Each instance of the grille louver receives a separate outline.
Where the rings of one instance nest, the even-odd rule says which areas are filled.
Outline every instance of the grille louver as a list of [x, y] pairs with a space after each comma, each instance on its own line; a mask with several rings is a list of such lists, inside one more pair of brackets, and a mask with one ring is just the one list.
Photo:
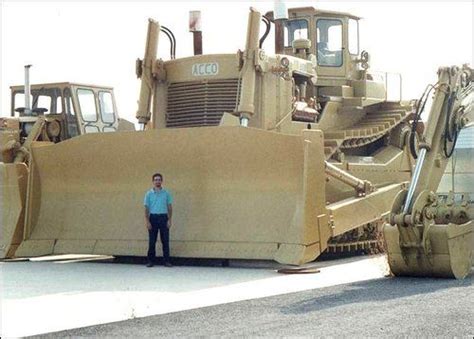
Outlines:
[[231, 112], [235, 111], [236, 107], [238, 84], [238, 79], [224, 79], [222, 80], [213, 80], [194, 82], [187, 82], [171, 83], [168, 88], [168, 104], [166, 118], [166, 127], [187, 127], [214, 126], [218, 125], [224, 112]]

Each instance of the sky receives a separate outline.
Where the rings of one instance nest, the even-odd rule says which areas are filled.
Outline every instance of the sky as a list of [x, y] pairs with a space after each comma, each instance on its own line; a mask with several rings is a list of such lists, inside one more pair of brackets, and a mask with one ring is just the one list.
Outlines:
[[[24, 83], [24, 64], [31, 64], [31, 83], [38, 83], [67, 81], [112, 86], [115, 90], [115, 95], [120, 116], [135, 123], [139, 85], [135, 72], [135, 60], [143, 57], [148, 18], [153, 18], [173, 31], [177, 39], [177, 58], [192, 55], [192, 35], [188, 31], [189, 10], [200, 10], [202, 14], [203, 53], [235, 53], [244, 48], [248, 13], [250, 5], [263, 13], [273, 9], [273, 1], [243, 2], [210, 1], [190, 2], [177, 1], [173, 2], [156, 1], [142, 2], [29, 2], [0, 0], [1, 22], [1, 57], [0, 116], [10, 115], [10, 97], [9, 86]], [[286, 1], [287, 7], [313, 6], [317, 8], [348, 12], [363, 17], [360, 28], [361, 50], [365, 49], [371, 54], [371, 70], [400, 73], [402, 77], [403, 99], [414, 99], [420, 96], [427, 84], [436, 82], [436, 71], [439, 66], [468, 63], [473, 64], [473, 17], [474, 5], [472, 1], [452, 2], [407, 2], [368, 1], [364, 2], [318, 1], [306, 2]], [[159, 56], [165, 60], [169, 59], [169, 44], [163, 36], [160, 40]], [[273, 36], [269, 36], [264, 46], [268, 53], [274, 53]]]

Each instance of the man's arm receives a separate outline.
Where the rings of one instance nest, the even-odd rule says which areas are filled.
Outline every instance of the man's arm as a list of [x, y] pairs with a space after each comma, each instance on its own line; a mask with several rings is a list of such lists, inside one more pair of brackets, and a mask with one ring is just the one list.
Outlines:
[[172, 224], [172, 204], [169, 204], [167, 205], [168, 209], [168, 228], [170, 228]]
[[150, 216], [149, 210], [147, 206], [146, 205], [144, 209], [145, 213], [145, 224], [147, 229], [150, 230], [152, 229], [151, 224], [149, 220], [149, 216]]

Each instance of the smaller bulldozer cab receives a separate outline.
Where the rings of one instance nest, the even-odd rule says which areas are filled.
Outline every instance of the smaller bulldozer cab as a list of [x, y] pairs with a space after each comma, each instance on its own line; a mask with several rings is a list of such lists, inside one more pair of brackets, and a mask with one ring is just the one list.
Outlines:
[[56, 121], [57, 123], [52, 141], [61, 141], [81, 134], [101, 132], [113, 132], [117, 130], [119, 122], [114, 96], [112, 88], [70, 83], [52, 83], [48, 84], [31, 85], [31, 112], [25, 112], [25, 101], [24, 86], [11, 86], [11, 117], [19, 117], [24, 130], [24, 134], [28, 134], [28, 126], [34, 124], [38, 116], [44, 115], [47, 121]]
[[[304, 7], [302, 8], [293, 8], [288, 10], [288, 20], [278, 23], [283, 25], [282, 34], [276, 34], [275, 38], [275, 42], [277, 53], [281, 53], [301, 57], [301, 55], [296, 47], [301, 44], [301, 40], [307, 40], [308, 52], [316, 57], [317, 63], [317, 71], [318, 77], [327, 78], [350, 78], [354, 63], [359, 54], [359, 17], [346, 13], [318, 10], [312, 7]], [[273, 18], [273, 12], [269, 12], [266, 16]], [[277, 47], [282, 45], [282, 49]]]

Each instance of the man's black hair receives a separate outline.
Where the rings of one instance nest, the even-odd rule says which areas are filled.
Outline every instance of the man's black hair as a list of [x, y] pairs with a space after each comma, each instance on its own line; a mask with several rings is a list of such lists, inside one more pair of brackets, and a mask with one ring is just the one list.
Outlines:
[[156, 174], [153, 174], [152, 178], [152, 182], [155, 178], [156, 177], [160, 177], [163, 182], [163, 175], [159, 173], [154, 173]]

